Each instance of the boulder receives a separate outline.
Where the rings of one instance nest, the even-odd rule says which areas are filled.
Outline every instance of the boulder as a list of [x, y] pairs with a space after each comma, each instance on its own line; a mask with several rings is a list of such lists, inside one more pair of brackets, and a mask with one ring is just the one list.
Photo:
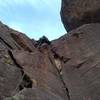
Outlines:
[[61, 18], [63, 23], [66, 30], [69, 31], [78, 27], [84, 24], [95, 23], [99, 23], [100, 21], [100, 1], [98, 0], [62, 0], [61, 14]]

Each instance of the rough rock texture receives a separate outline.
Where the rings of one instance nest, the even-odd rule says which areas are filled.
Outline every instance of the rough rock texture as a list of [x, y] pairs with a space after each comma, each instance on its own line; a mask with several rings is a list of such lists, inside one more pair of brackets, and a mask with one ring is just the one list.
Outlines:
[[69, 31], [78, 27], [84, 24], [92, 23], [96, 23], [100, 22], [100, 0], [62, 0], [61, 16], [62, 20], [63, 23], [67, 31]]
[[[66, 23], [64, 18], [63, 17], [65, 16], [62, 16], [62, 20], [64, 21], [64, 25], [70, 30], [76, 27], [79, 27], [75, 29], [66, 34], [58, 39], [54, 40], [55, 41], [50, 41], [44, 36], [37, 41], [33, 39], [29, 39], [25, 34], [19, 32], [12, 29], [0, 22], [0, 100], [100, 100], [100, 30], [99, 17], [97, 20], [97, 16], [100, 14], [98, 13], [96, 17], [95, 14], [91, 15], [92, 13], [87, 17], [82, 17], [83, 15], [86, 16], [84, 12], [90, 11], [91, 13], [94, 9], [94, 13], [98, 7], [99, 9], [99, 5], [95, 6], [94, 7], [95, 3], [100, 2], [95, 0], [93, 4], [92, 3], [90, 7], [90, 0], [84, 1], [85, 5], [87, 5], [86, 10], [83, 10], [83, 5], [81, 9], [82, 10], [81, 15], [77, 17], [83, 20], [89, 20], [89, 24], [85, 24], [80, 22], [80, 20], [77, 20], [77, 22], [78, 26], [77, 26], [75, 22], [76, 20], [71, 19], [72, 23]], [[78, 4], [78, 0], [75, 2], [77, 0], [69, 0], [71, 1], [66, 0], [66, 4], [62, 4], [65, 8], [66, 6], [65, 5], [70, 8], [68, 17], [69, 19], [74, 16], [76, 17], [76, 5], [79, 5], [77, 9], [79, 10], [82, 4]], [[66, 16], [66, 12], [62, 12], [65, 14]], [[94, 19], [90, 20], [92, 17]], [[81, 3], [83, 2], [80, 0]], [[93, 23], [90, 22], [93, 21]]]
[[23, 100], [49, 100], [47, 99], [54, 100], [68, 100], [68, 98], [66, 94], [66, 88], [58, 69], [55, 63], [55, 59], [51, 50], [50, 42], [45, 43], [45, 39], [41, 39], [37, 45], [35, 47], [36, 41], [30, 39], [25, 35], [24, 34], [11, 29], [7, 26], [1, 23], [0, 24], [0, 100], [10, 100], [14, 99]]
[[68, 88], [70, 96], [70, 100], [99, 100], [100, 98], [100, 78], [100, 24], [86, 24], [88, 25], [84, 25], [77, 29], [71, 32], [67, 35], [64, 36], [57, 40], [53, 42], [53, 48], [56, 53], [61, 57], [64, 58], [60, 61], [62, 61], [62, 67], [63, 65], [62, 72], [62, 76], [65, 83]]
[[34, 46], [34, 42], [36, 41], [31, 40], [23, 34], [13, 30], [7, 27], [2, 24], [2, 27], [0, 27], [0, 81], [0, 100], [13, 100], [11, 99], [18, 100], [51, 100], [99, 100], [100, 96], [100, 88], [99, 90], [100, 84], [100, 48], [99, 44], [100, 40], [100, 24], [96, 23], [97, 24], [87, 24], [80, 27], [75, 30], [72, 31], [58, 39], [53, 41], [49, 46], [46, 42], [36, 47]]

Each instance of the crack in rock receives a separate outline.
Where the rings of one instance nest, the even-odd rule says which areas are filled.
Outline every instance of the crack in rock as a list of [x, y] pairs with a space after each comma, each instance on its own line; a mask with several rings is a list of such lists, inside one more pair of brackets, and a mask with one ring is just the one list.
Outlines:
[[16, 66], [17, 64], [17, 66], [20, 70], [22, 74], [22, 77], [20, 81], [16, 87], [15, 91], [14, 92], [18, 89], [20, 91], [24, 89], [25, 88], [32, 88], [32, 85], [33, 83], [29, 76], [26, 74], [25, 73], [22, 67], [18, 64], [16, 60], [13, 56], [12, 52], [9, 50], [8, 49], [8, 53], [15, 64]]
[[4, 39], [0, 37], [0, 39], [8, 48], [13, 49], [13, 47], [7, 43]]
[[59, 56], [59, 55], [56, 54], [56, 56], [54, 56], [54, 60], [55, 64], [53, 63], [52, 58], [51, 60], [49, 56], [49, 58], [51, 62], [57, 70], [59, 75], [59, 77], [65, 89], [68, 100], [70, 100], [70, 95], [68, 87], [67, 88], [66, 84], [63, 79], [62, 72], [62, 62]]

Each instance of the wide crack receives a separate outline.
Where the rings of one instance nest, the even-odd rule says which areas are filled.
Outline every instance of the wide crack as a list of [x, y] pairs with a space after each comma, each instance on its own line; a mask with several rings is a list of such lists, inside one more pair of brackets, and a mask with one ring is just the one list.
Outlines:
[[13, 56], [12, 52], [9, 50], [8, 49], [8, 53], [15, 64], [16, 66], [17, 64], [17, 66], [20, 70], [22, 75], [21, 79], [16, 87], [15, 91], [14, 91], [15, 93], [18, 89], [20, 91], [24, 89], [25, 88], [32, 88], [32, 85], [33, 83], [30, 78], [24, 71], [22, 67], [18, 64], [16, 60]]
[[24, 89], [25, 88], [32, 88], [32, 82], [30, 78], [27, 74], [26, 75], [22, 69], [22, 75], [23, 77], [21, 83], [19, 85], [19, 89], [20, 91]]

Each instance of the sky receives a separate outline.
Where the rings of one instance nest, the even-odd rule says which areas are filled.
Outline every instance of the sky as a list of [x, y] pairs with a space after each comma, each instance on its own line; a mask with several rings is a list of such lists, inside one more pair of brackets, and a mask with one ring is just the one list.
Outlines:
[[66, 32], [61, 21], [60, 15], [61, 1], [62, 0], [0, 0], [0, 21], [1, 21], [5, 24], [6, 24], [10, 27], [21, 32], [25, 33], [28, 37], [33, 38], [37, 40], [44, 35], [50, 39], [51, 40], [58, 38], [66, 33]]

